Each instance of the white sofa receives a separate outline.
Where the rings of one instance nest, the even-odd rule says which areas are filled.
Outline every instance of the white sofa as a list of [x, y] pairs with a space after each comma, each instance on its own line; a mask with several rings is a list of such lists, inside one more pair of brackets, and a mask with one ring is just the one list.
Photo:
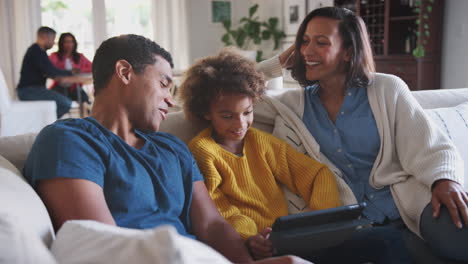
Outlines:
[[37, 133], [44, 127], [49, 124], [54, 122], [57, 118], [56, 109], [56, 103], [53, 101], [18, 101], [12, 100], [1, 69], [0, 70], [0, 136], [11, 136], [33, 132]]
[[[54, 259], [48, 250], [53, 242], [55, 237], [49, 216], [44, 205], [30, 186], [25, 182], [20, 173], [27, 155], [35, 138], [34, 134], [12, 137], [0, 137], [0, 204], [0, 259], [0, 263], [43, 263], [54, 263]], [[468, 133], [468, 111], [454, 107], [468, 101], [468, 88], [461, 89], [412, 92], [421, 104], [435, 120], [435, 122], [442, 126], [456, 143], [466, 163], [468, 160], [468, 145], [464, 142]], [[187, 143], [201, 128], [195, 127], [185, 120], [181, 112], [170, 113], [161, 127], [161, 131], [172, 133]], [[33, 259], [24, 257], [18, 258], [18, 254], [24, 254], [26, 250], [34, 250], [38, 252]], [[255, 127], [271, 132], [273, 128], [256, 122]], [[448, 108], [435, 111], [430, 109], [443, 107]], [[106, 258], [116, 264], [116, 258]], [[451, 115], [458, 119], [454, 121], [449, 120]], [[78, 247], [72, 251], [80, 252]], [[95, 248], [96, 252], [104, 248]], [[278, 93], [282, 91], [274, 91]]]

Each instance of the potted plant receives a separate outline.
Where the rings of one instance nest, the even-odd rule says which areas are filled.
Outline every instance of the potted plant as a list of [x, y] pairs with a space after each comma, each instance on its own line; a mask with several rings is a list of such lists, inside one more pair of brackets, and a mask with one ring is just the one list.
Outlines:
[[[258, 8], [258, 4], [256, 4], [249, 8], [249, 16], [241, 18], [236, 28], [232, 27], [231, 19], [223, 21], [223, 26], [226, 31], [221, 38], [222, 42], [227, 46], [234, 45], [243, 50], [252, 50], [264, 40], [268, 40], [272, 39], [274, 42], [274, 50], [279, 48], [281, 39], [285, 38], [286, 36], [284, 32], [278, 28], [278, 18], [274, 17], [270, 17], [267, 21], [259, 21], [259, 17], [255, 15]], [[263, 51], [256, 50], [256, 60], [258, 61], [262, 60]]]
[[425, 5], [424, 6], [422, 0], [415, 0], [415, 7], [414, 12], [419, 16], [415, 23], [419, 29], [416, 33], [417, 39], [418, 37], [418, 42], [416, 47], [413, 51], [413, 56], [416, 58], [421, 58], [425, 56], [425, 46], [430, 36], [429, 17], [432, 12], [433, 7], [431, 6], [434, 4], [434, 0], [425, 1]]

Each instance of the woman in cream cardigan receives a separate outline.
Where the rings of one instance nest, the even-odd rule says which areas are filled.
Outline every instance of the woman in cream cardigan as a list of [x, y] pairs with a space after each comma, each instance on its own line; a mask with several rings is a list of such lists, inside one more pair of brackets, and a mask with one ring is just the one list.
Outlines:
[[[364, 22], [352, 12], [346, 9], [334, 7], [325, 7], [313, 11], [307, 15], [299, 28], [294, 45], [279, 56], [260, 63], [257, 68], [270, 78], [281, 75], [282, 67], [291, 69], [292, 75], [304, 89], [284, 93], [278, 100], [294, 114], [284, 119], [304, 144], [309, 155], [330, 166], [346, 189], [351, 190], [352, 198], [342, 196], [344, 203], [357, 201], [369, 204], [362, 214], [374, 223], [373, 227], [350, 244], [359, 244], [367, 238], [376, 237], [392, 241], [386, 255], [408, 256], [408, 250], [404, 243], [396, 243], [407, 228], [422, 238], [438, 256], [464, 261], [468, 261], [468, 207], [468, 197], [461, 184], [463, 180], [463, 162], [450, 140], [431, 123], [421, 107], [412, 96], [406, 84], [396, 76], [376, 73], [369, 40]], [[335, 256], [341, 253], [330, 249], [327, 255]], [[269, 99], [269, 103], [279, 109], [278, 103]], [[291, 124], [300, 119], [302, 124]]]

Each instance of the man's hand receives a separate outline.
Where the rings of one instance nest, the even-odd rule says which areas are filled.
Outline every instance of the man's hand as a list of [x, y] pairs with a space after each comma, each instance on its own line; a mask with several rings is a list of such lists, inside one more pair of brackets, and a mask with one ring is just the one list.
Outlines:
[[273, 247], [271, 241], [268, 239], [270, 234], [272, 231], [272, 229], [268, 227], [261, 232], [254, 236], [249, 237], [246, 242], [246, 244], [250, 252], [254, 259], [261, 259], [274, 256], [273, 255]]
[[440, 208], [442, 204], [447, 207], [451, 216], [453, 223], [459, 228], [463, 227], [460, 216], [460, 213], [464, 221], [464, 222], [468, 227], [468, 194], [466, 193], [461, 185], [453, 181], [444, 179], [436, 181], [433, 185], [432, 196], [431, 202], [433, 210], [433, 217], [435, 218], [439, 217], [440, 213]]
[[301, 258], [294, 256], [283, 256], [279, 257], [269, 258], [254, 262], [256, 264], [312, 264], [312, 262], [307, 261]]

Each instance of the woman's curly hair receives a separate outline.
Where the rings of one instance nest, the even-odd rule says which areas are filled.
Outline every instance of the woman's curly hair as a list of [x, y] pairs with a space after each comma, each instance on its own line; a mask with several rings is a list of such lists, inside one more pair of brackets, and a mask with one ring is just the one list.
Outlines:
[[225, 49], [217, 55], [201, 58], [192, 65], [185, 74], [183, 81], [179, 88], [179, 99], [183, 105], [183, 109], [186, 116], [189, 120], [196, 121], [206, 121], [204, 117], [209, 112], [211, 103], [223, 94], [243, 94], [252, 98], [254, 102], [259, 100], [261, 96], [265, 93], [265, 80], [263, 74], [257, 71], [255, 67], [255, 63], [249, 60], [229, 49]]

